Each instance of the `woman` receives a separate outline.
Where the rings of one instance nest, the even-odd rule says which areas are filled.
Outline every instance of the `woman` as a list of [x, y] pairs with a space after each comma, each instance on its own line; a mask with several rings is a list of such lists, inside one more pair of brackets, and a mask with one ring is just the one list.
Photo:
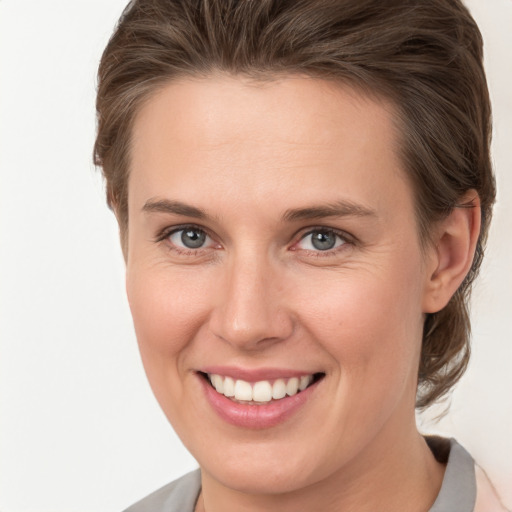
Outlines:
[[127, 291], [142, 359], [151, 387], [170, 422], [201, 468], [134, 505], [129, 511], [350, 510], [465, 511], [502, 509], [490, 483], [476, 470], [471, 456], [454, 440], [421, 437], [415, 425], [415, 407], [425, 408], [447, 393], [462, 375], [468, 362], [469, 323], [466, 302], [482, 259], [495, 191], [489, 156], [490, 106], [482, 62], [482, 38], [468, 11], [457, 1], [347, 1], [194, 1], [144, 0], [130, 3], [104, 53], [99, 72], [96, 161], [104, 170], [109, 204], [118, 218], [127, 271]]

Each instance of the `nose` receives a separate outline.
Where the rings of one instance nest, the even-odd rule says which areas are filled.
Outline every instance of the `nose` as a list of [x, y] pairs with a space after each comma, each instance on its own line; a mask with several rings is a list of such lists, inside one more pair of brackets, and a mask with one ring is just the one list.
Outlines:
[[235, 347], [249, 351], [262, 349], [270, 344], [285, 340], [291, 336], [294, 328], [294, 322], [286, 303], [286, 286], [283, 273], [276, 264], [272, 264], [267, 258], [253, 254], [231, 259], [224, 269], [215, 306], [210, 318], [210, 327], [213, 334]]

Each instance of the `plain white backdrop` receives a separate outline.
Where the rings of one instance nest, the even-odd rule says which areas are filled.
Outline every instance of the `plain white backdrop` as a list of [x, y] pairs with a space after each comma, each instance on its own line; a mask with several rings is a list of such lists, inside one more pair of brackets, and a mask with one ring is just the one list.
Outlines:
[[[126, 0], [0, 0], [0, 495], [0, 512], [116, 512], [197, 465], [171, 430], [151, 393], [140, 363], [124, 290], [124, 270], [114, 217], [105, 205], [102, 181], [91, 163], [95, 126], [95, 73], [100, 56]], [[486, 45], [486, 63], [494, 110], [493, 156], [499, 191], [487, 257], [473, 300], [473, 358], [469, 370], [452, 396], [450, 413], [437, 423], [430, 419], [436, 411], [419, 419], [424, 431], [455, 436], [488, 472], [509, 508], [512, 504], [512, 151], [512, 0], [472, 0], [467, 3], [482, 29]]]

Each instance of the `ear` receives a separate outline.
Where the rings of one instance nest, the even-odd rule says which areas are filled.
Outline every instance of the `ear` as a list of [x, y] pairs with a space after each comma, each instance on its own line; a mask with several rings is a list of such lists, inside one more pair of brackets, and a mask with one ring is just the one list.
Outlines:
[[463, 196], [459, 202], [462, 206], [454, 208], [452, 212], [436, 226], [431, 250], [428, 259], [428, 270], [423, 305], [423, 313], [435, 313], [444, 308], [463, 281], [471, 267], [480, 231], [481, 217], [480, 199], [476, 190], [470, 190]]

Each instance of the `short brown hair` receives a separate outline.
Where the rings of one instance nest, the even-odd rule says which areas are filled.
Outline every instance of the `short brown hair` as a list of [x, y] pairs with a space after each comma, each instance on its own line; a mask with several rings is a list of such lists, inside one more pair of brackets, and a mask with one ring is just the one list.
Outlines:
[[468, 302], [472, 283], [480, 267], [495, 195], [495, 186], [489, 154], [490, 136], [490, 103], [482, 61], [482, 37], [475, 22], [460, 0], [236, 0], [134, 0], [125, 10], [102, 56], [98, 76], [97, 113], [98, 131], [94, 149], [94, 162], [102, 167], [106, 182], [108, 203], [116, 212], [124, 244], [128, 222], [127, 187], [130, 163], [130, 143], [133, 120], [141, 105], [166, 83], [179, 76], [206, 76], [218, 71], [266, 80], [281, 74], [300, 74], [347, 83], [371, 94], [386, 98], [395, 105], [402, 161], [413, 186], [420, 237], [423, 242], [428, 242], [430, 227], [457, 206], [465, 192], [475, 188], [481, 199], [482, 227], [472, 267], [464, 282], [444, 309], [426, 317], [418, 381], [417, 407], [425, 407], [448, 392], [465, 371], [469, 357], [470, 323], [468, 313]]

